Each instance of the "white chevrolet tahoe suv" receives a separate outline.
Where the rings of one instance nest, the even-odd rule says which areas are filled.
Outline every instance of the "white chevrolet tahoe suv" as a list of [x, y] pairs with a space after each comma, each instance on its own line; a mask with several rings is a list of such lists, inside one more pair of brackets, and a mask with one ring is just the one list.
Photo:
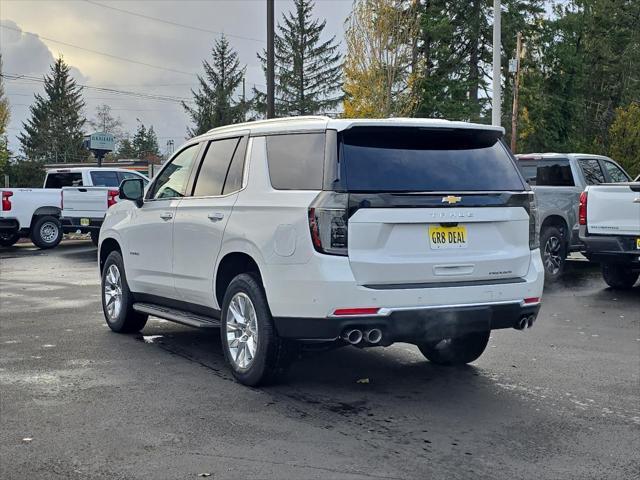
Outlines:
[[142, 329], [150, 315], [197, 327], [220, 327], [223, 352], [237, 380], [249, 386], [267, 382], [284, 370], [298, 349], [308, 344], [386, 346], [398, 341], [416, 344], [427, 358], [437, 364], [452, 365], [472, 362], [484, 352], [491, 329], [531, 327], [539, 311], [544, 275], [536, 234], [535, 197], [519, 172], [514, 159], [502, 141], [503, 130], [499, 127], [425, 119], [360, 120], [299, 117], [255, 122], [219, 128], [188, 141], [164, 166], [145, 191], [141, 179], [124, 180], [119, 191], [121, 201], [108, 210], [100, 235], [99, 258], [104, 316], [112, 331], [133, 333]]

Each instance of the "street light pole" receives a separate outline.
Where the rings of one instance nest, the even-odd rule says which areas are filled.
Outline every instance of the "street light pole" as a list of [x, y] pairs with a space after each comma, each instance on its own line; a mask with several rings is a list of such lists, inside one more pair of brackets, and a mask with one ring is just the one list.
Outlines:
[[493, 36], [493, 78], [492, 87], [493, 91], [492, 106], [492, 125], [501, 126], [501, 77], [500, 73], [501, 65], [501, 0], [494, 0], [493, 13], [494, 13]]
[[274, 91], [275, 87], [274, 70], [274, 38], [275, 34], [274, 25], [274, 0], [267, 0], [267, 118], [275, 118]]

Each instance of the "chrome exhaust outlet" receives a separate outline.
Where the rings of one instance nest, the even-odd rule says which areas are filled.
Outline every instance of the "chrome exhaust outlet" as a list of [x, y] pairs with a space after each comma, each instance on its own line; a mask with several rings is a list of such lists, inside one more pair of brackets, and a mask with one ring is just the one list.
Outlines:
[[382, 332], [379, 328], [374, 328], [369, 330], [365, 331], [364, 336], [365, 340], [370, 344], [378, 344], [382, 339]]
[[361, 330], [357, 329], [350, 329], [344, 331], [342, 335], [342, 339], [350, 344], [355, 345], [361, 342], [363, 338], [363, 334]]
[[528, 318], [530, 318], [526, 315], [523, 315], [518, 321], [514, 327], [516, 330], [522, 330], [526, 328], [528, 323]]
[[527, 324], [528, 328], [531, 328], [533, 325], [536, 319], [536, 316], [534, 315], [530, 315], [527, 319]]

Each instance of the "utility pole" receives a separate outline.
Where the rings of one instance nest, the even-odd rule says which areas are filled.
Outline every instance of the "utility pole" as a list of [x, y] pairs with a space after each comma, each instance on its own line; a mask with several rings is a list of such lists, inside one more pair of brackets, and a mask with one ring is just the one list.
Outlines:
[[520, 77], [520, 63], [522, 43], [522, 34], [518, 31], [517, 38], [515, 69], [514, 89], [513, 98], [512, 115], [511, 136], [511, 151], [516, 154], [517, 125], [518, 121], [518, 101]]
[[275, 118], [275, 109], [274, 100], [275, 96], [274, 92], [275, 88], [274, 67], [274, 39], [275, 35], [274, 22], [274, 0], [267, 0], [267, 118]]
[[245, 78], [243, 75], [242, 80], [242, 96], [243, 116], [243, 121], [247, 122], [246, 121], [246, 85]]
[[493, 31], [493, 78], [492, 87], [493, 91], [492, 106], [492, 125], [499, 126], [501, 125], [501, 77], [500, 73], [501, 63], [501, 0], [494, 0], [493, 9], [494, 16]]

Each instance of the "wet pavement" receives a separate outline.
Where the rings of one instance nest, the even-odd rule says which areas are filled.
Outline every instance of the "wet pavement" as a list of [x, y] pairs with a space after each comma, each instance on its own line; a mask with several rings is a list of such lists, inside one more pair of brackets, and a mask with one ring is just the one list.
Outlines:
[[486, 478], [499, 479], [632, 479], [640, 476], [640, 285], [630, 292], [613, 292], [601, 279], [597, 267], [583, 261], [571, 261], [566, 279], [545, 291], [544, 304], [534, 328], [522, 332], [507, 330], [495, 332], [483, 357], [464, 368], [439, 368], [426, 361], [415, 347], [405, 344], [362, 350], [351, 347], [329, 352], [309, 353], [294, 366], [282, 384], [254, 390], [235, 383], [224, 364], [218, 333], [200, 331], [152, 318], [140, 335], [115, 335], [105, 325], [101, 311], [95, 249], [90, 242], [64, 242], [54, 250], [42, 252], [27, 244], [0, 251], [0, 479], [159, 479], [220, 478], [329, 479], [399, 478], [452, 479]]

